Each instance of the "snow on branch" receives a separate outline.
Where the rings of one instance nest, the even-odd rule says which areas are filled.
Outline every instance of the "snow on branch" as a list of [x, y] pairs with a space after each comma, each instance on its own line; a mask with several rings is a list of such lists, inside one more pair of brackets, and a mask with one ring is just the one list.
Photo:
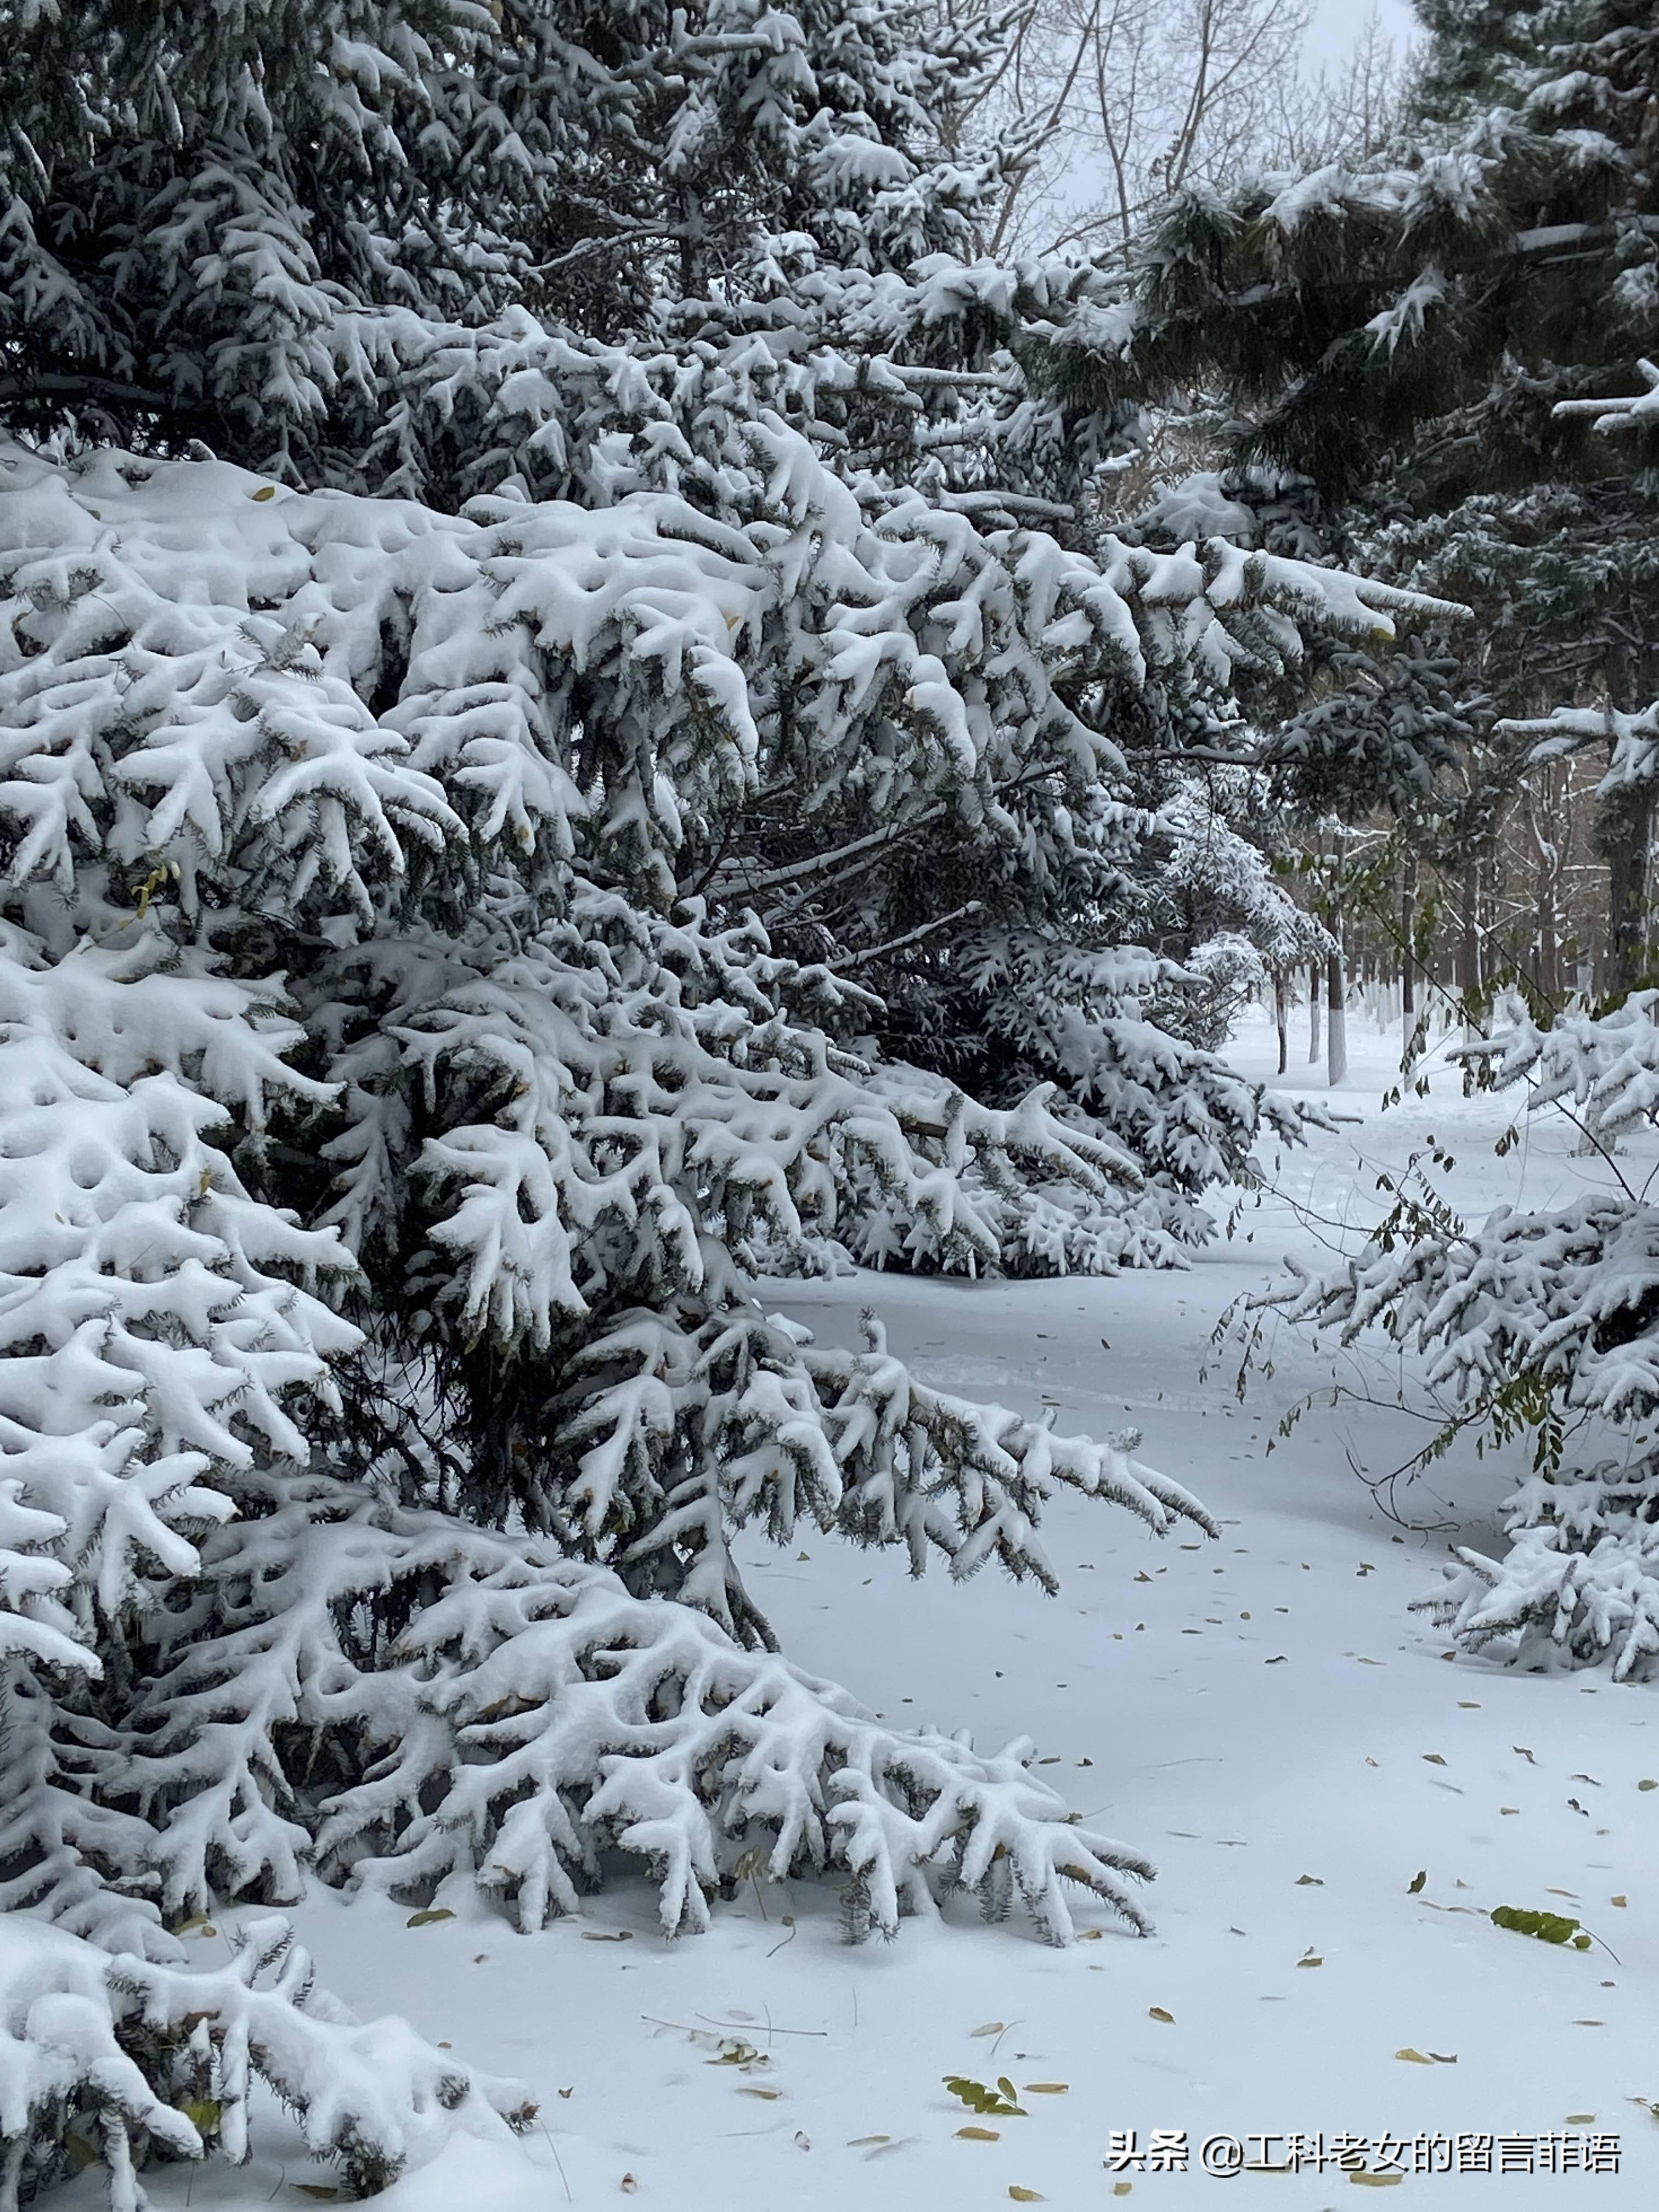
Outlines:
[[216, 2151], [237, 2164], [248, 2159], [248, 2098], [256, 2081], [267, 2084], [299, 2122], [307, 2149], [318, 2159], [338, 2160], [346, 2187], [369, 2195], [434, 2156], [457, 2123], [501, 2136], [527, 2124], [534, 2111], [516, 2085], [476, 2077], [394, 2018], [362, 2024], [315, 1984], [310, 1960], [280, 1917], [252, 1919], [234, 1933], [234, 1963], [204, 1973], [105, 1953], [65, 1931], [14, 1914], [0, 1919], [0, 2212], [19, 2212], [41, 2186], [97, 2158], [106, 2169], [109, 2212], [141, 2212], [147, 2201], [136, 2174], [151, 2152], [195, 2160]]
[[[747, 1650], [702, 1610], [632, 1593], [615, 1573], [561, 1556], [551, 1542], [471, 1528], [446, 1515], [394, 1509], [358, 1488], [313, 1477], [209, 1540], [199, 1601], [164, 1626], [155, 1674], [126, 1735], [82, 1750], [82, 1774], [116, 1773], [154, 1830], [148, 1861], [163, 1870], [169, 1911], [203, 1909], [211, 1889], [293, 1894], [315, 1828], [315, 1860], [325, 1875], [422, 1900], [453, 1877], [508, 1903], [525, 1928], [574, 1909], [613, 1850], [638, 1860], [658, 1882], [666, 1933], [706, 1926], [710, 1904], [757, 1864], [770, 1875], [840, 1873], [848, 1886], [854, 1932], [895, 1932], [899, 1915], [964, 1887], [995, 1917], [1019, 1901], [1050, 1942], [1071, 1935], [1062, 1883], [1080, 1882], [1139, 1929], [1149, 1924], [1120, 1875], [1150, 1876], [1144, 1860], [1076, 1820], [1029, 1771], [1029, 1746], [981, 1756], [964, 1739], [885, 1729], [836, 1686], [805, 1675], [769, 1650]], [[982, 1419], [1013, 1486], [1024, 1452], [1030, 1499], [1053, 1479], [1128, 1505], [1160, 1528], [1176, 1513], [1211, 1526], [1193, 1500], [1132, 1461], [1128, 1440], [1098, 1448], [936, 1396], [911, 1407], [918, 1421]], [[878, 1540], [882, 1506], [843, 1435], [848, 1491]], [[840, 1409], [873, 1455], [871, 1425], [848, 1389]], [[999, 1470], [986, 1463], [978, 1476], [994, 1496]]]
[[1608, 747], [1609, 766], [1596, 789], [1602, 797], [1627, 787], [1652, 781], [1659, 771], [1659, 702], [1635, 713], [1615, 709], [1609, 704], [1595, 708], [1559, 708], [1547, 717], [1504, 720], [1495, 726], [1501, 732], [1534, 738], [1532, 758], [1539, 762], [1573, 756], [1598, 741]]
[[1551, 411], [1558, 417], [1585, 417], [1599, 433], [1608, 434], [1645, 428], [1659, 419], [1659, 365], [1643, 356], [1637, 365], [1648, 390], [1630, 398], [1578, 398], [1558, 402]]

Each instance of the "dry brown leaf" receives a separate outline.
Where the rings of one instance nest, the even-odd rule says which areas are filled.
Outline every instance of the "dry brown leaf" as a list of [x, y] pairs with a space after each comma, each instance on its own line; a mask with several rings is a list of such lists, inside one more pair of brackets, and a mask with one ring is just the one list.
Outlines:
[[958, 2129], [955, 2133], [958, 2138], [978, 2142], [995, 2142], [1000, 2139], [1000, 2131], [969, 2125]]
[[1163, 2007], [1155, 2006], [1149, 2008], [1149, 2016], [1165, 2024], [1175, 2024], [1174, 2015]]

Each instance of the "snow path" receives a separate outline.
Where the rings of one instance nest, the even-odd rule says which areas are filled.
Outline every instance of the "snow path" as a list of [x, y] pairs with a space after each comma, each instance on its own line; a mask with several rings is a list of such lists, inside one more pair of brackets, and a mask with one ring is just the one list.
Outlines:
[[[639, 2201], [677, 2212], [908, 2212], [935, 2201], [959, 2212], [1008, 2204], [1013, 2186], [1083, 2212], [1131, 2183], [1135, 2204], [1320, 2208], [1352, 2203], [1348, 2175], [1106, 2172], [1112, 2130], [1249, 2136], [1585, 2130], [1620, 2132], [1620, 2173], [1407, 2176], [1400, 2204], [1659, 2204], [1659, 2124], [1638, 2100], [1659, 2098], [1659, 1791], [1654, 1693], [1586, 1676], [1523, 1677], [1459, 1658], [1406, 1605], [1434, 1581], [1449, 1534], [1492, 1545], [1495, 1507], [1518, 1462], [1453, 1456], [1401, 1499], [1410, 1517], [1455, 1526], [1401, 1536], [1349, 1468], [1347, 1449], [1381, 1474], [1421, 1440], [1404, 1417], [1355, 1405], [1312, 1411], [1269, 1456], [1264, 1450], [1284, 1407], [1331, 1371], [1303, 1339], [1279, 1334], [1277, 1371], [1237, 1403], [1229, 1364], [1199, 1374], [1218, 1313], [1316, 1238], [1281, 1196], [1265, 1194], [1188, 1273], [1010, 1285], [904, 1281], [777, 1286], [778, 1301], [826, 1336], [849, 1337], [866, 1297], [925, 1376], [1090, 1431], [1142, 1425], [1148, 1462], [1192, 1487], [1227, 1522], [1220, 1545], [1154, 1540], [1126, 1516], [1062, 1498], [1045, 1530], [1064, 1588], [1055, 1601], [985, 1576], [965, 1590], [821, 1540], [799, 1558], [744, 1547], [757, 1591], [795, 1661], [841, 1680], [887, 1716], [969, 1728], [985, 1744], [1028, 1732], [1075, 1804], [1158, 1862], [1152, 1940], [1117, 1931], [1053, 1953], [1021, 1927], [909, 1923], [895, 1946], [841, 1947], [832, 1893], [805, 1885], [739, 1898], [707, 1936], [665, 1946], [644, 1885], [628, 1881], [535, 1939], [477, 1914], [409, 1932], [394, 1908], [316, 1898], [295, 1916], [329, 1984], [361, 2011], [397, 2010], [478, 2064], [532, 2081], [547, 2124], [520, 2151], [462, 2143], [379, 2201], [391, 2212], [533, 2212], [612, 2203], [631, 2174]], [[1510, 1103], [1465, 1100], [1443, 1065], [1430, 1098], [1377, 1115], [1399, 1045], [1358, 1024], [1342, 1109], [1364, 1117], [1282, 1163], [1279, 1188], [1336, 1220], [1375, 1218], [1375, 1176], [1434, 1131], [1457, 1155], [1453, 1194], [1474, 1212], [1516, 1193], [1516, 1162], [1491, 1157]], [[275, 2122], [252, 2168], [194, 2176], [191, 2212], [307, 2202], [295, 2185], [330, 2177], [282, 2152]], [[1566, 1197], [1591, 1171], [1555, 1118], [1529, 1133], [1518, 1162], [1528, 1204]], [[1617, 1952], [1559, 1950], [1491, 1927], [1486, 1911], [1504, 1903], [1575, 1914]], [[1069, 2086], [1025, 2098], [1029, 2116], [976, 2123], [940, 2085], [954, 2073]], [[771, 2062], [741, 2072], [688, 2037], [716, 2022]], [[183, 2207], [191, 2176], [175, 2168], [153, 2187], [157, 2207]], [[1250, 1073], [1269, 1073], [1267, 1032], [1251, 1030], [1237, 1054]], [[964, 2123], [997, 2130], [994, 2142], [957, 2139]], [[1456, 2063], [1401, 2061], [1407, 2046]]]

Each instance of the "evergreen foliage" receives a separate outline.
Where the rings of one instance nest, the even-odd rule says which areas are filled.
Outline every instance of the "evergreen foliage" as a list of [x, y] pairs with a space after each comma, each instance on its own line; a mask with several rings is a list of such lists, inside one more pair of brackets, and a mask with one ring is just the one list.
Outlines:
[[[1378, 637], [1425, 602], [1287, 549], [1113, 537], [1093, 520], [1091, 471], [1124, 427], [1023, 366], [1113, 303], [1087, 266], [970, 258], [978, 172], [951, 154], [952, 113], [994, 52], [994, 26], [840, 0], [779, 15], [735, 0], [586, 16], [555, 3], [131, 8], [0, 5], [7, 118], [0, 325], [0, 789], [3, 1235], [0, 1900], [170, 1974], [168, 1924], [214, 1902], [291, 1899], [309, 1869], [422, 1899], [453, 1879], [503, 1895], [525, 1926], [570, 1909], [615, 1850], [651, 1870], [672, 1932], [750, 1869], [840, 1870], [854, 1936], [960, 1887], [1065, 1940], [1068, 1880], [1141, 1929], [1138, 1856], [1073, 1822], [1007, 1750], [891, 1731], [782, 1662], [732, 1555], [738, 1530], [801, 1526], [1053, 1583], [1036, 1527], [1054, 1485], [1213, 1532], [1205, 1509], [1133, 1456], [926, 1387], [888, 1352], [878, 1320], [844, 1352], [765, 1310], [756, 1278], [868, 1261], [978, 1273], [1169, 1262], [1208, 1231], [1200, 1194], [1295, 1119], [1217, 1060], [1196, 924], [1293, 927], [1182, 755], [1298, 690], [1317, 639]], [[29, 2014], [11, 2033], [46, 2087], [4, 2108], [12, 2179], [51, 2162], [88, 2091]], [[410, 2152], [395, 2103], [344, 2115], [319, 2075], [276, 2081], [354, 2177], [386, 2178]], [[77, 1949], [63, 1970], [119, 2043], [126, 1999]], [[166, 2041], [129, 2050], [155, 2096], [174, 2083]], [[123, 2074], [130, 2147], [154, 2114]], [[115, 2202], [136, 2202], [109, 2123]]]

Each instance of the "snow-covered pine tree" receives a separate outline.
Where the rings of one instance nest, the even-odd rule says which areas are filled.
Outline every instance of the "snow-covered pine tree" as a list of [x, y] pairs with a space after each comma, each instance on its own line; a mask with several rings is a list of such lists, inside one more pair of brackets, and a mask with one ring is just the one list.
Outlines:
[[[967, 33], [860, 5], [783, 15], [710, 4], [620, 19], [615, 50], [576, 56], [567, 11], [248, 8], [220, 42], [188, 10], [15, 9], [22, 130], [9, 142], [5, 400], [22, 438], [0, 455], [0, 827], [7, 1108], [4, 1564], [4, 1902], [137, 1954], [209, 1901], [291, 1898], [308, 1868], [423, 1900], [443, 1881], [477, 1882], [534, 1926], [627, 1854], [657, 1880], [665, 1929], [695, 1926], [744, 1867], [838, 1869], [855, 1936], [961, 1886], [1064, 1939], [1069, 1880], [1141, 1927], [1139, 1856], [1070, 1820], [1023, 1759], [887, 1729], [781, 1660], [732, 1557], [737, 1530], [819, 1528], [1052, 1582], [1035, 1526], [1056, 1481], [1128, 1507], [1156, 1528], [1208, 1516], [1133, 1455], [930, 1389], [890, 1354], [873, 1316], [856, 1351], [817, 1346], [756, 1300], [757, 1272], [842, 1266], [848, 1250], [967, 1272], [1164, 1256], [1201, 1183], [1249, 1148], [1261, 1097], [1139, 1018], [1165, 967], [1114, 933], [1116, 889], [1167, 833], [1136, 799], [1121, 738], [1208, 727], [1231, 690], [1296, 682], [1304, 623], [1372, 636], [1410, 595], [1225, 540], [1156, 549], [1100, 534], [1083, 500], [1089, 439], [1028, 387], [1007, 338], [1097, 286], [1085, 269], [1004, 270], [948, 258], [972, 179], [945, 155], [945, 106]], [[896, 981], [970, 974], [1002, 931], [1053, 1022], [982, 1103], [920, 1051], [894, 1056]], [[559, 322], [537, 236], [613, 158], [617, 181], [691, 230], [606, 293], [613, 327]], [[30, 2009], [9, 2022], [33, 2089], [0, 2116], [14, 2182], [50, 2165], [82, 2106], [149, 2125], [131, 2078], [115, 2096], [94, 2040], [63, 2046]], [[701, 178], [698, 131], [747, 131], [740, 206], [661, 201], [665, 143]], [[60, 1971], [159, 2092], [176, 2077], [80, 1954]], [[383, 2177], [407, 2154], [392, 2118], [354, 2113], [344, 2135]], [[895, 914], [924, 843], [939, 857], [931, 911]], [[954, 932], [953, 871], [970, 872], [981, 933]], [[533, 88], [582, 87], [574, 122]]]
[[[1245, 448], [1306, 471], [1337, 500], [1368, 566], [1472, 604], [1479, 665], [1406, 698], [1414, 731], [1459, 738], [1455, 725], [1480, 692], [1510, 718], [1447, 825], [1468, 844], [1488, 841], [1493, 805], [1528, 764], [1605, 747], [1599, 842], [1609, 867], [1607, 983], [1620, 996], [1645, 972], [1659, 665], [1651, 410], [1636, 396], [1656, 301], [1655, 118], [1659, 52], [1651, 9], [1621, 0], [1572, 0], [1525, 13], [1437, 0], [1413, 143], [1392, 167], [1267, 181], [1230, 203], [1189, 201], [1174, 209], [1146, 269], [1133, 374], [1175, 380], [1218, 370], [1255, 403]], [[1645, 1405], [1647, 1206], [1623, 1186], [1566, 1212], [1499, 1214], [1480, 1230], [1405, 1201], [1358, 1261], [1291, 1291], [1290, 1310], [1352, 1334], [1376, 1325], [1419, 1343], [1470, 1421], [1534, 1441], [1540, 1463], [1510, 1504], [1516, 1550], [1501, 1564], [1470, 1554], [1433, 1606], [1473, 1643], [1518, 1630], [1522, 1656], [1611, 1660], [1622, 1675], [1650, 1671], [1653, 1634], [1650, 1467], [1636, 1440]], [[1543, 1097], [1576, 1097], [1593, 1142], [1638, 1111], [1650, 1018], [1641, 994], [1602, 1022], [1573, 1015], [1552, 1031], [1517, 1000], [1501, 1010], [1480, 1057], [1503, 1081], [1534, 1080]], [[1302, 714], [1302, 733], [1356, 726], [1355, 702], [1337, 699]], [[1590, 1420], [1613, 1424], [1612, 1455], [1596, 1440]], [[1105, 387], [1116, 398], [1131, 387], [1122, 369]], [[1364, 749], [1340, 744], [1343, 773]]]
[[[1515, 718], [1595, 697], [1633, 714], [1659, 693], [1659, 635], [1652, 617], [1657, 566], [1650, 441], [1596, 438], [1573, 403], [1633, 386], [1659, 297], [1653, 123], [1659, 36], [1642, 0], [1565, 0], [1522, 11], [1441, 0], [1422, 11], [1431, 29], [1398, 156], [1386, 166], [1267, 178], [1228, 198], [1192, 194], [1174, 204], [1145, 256], [1132, 343], [1091, 356], [1091, 385], [1105, 402], [1218, 380], [1240, 404], [1240, 453], [1303, 472], [1334, 501], [1361, 566], [1474, 607], [1451, 692]], [[1607, 986], [1628, 989], [1644, 969], [1654, 785], [1613, 778], [1603, 787], [1597, 841], [1608, 866]], [[1513, 762], [1498, 759], [1474, 810], [1489, 813], [1512, 783]]]

